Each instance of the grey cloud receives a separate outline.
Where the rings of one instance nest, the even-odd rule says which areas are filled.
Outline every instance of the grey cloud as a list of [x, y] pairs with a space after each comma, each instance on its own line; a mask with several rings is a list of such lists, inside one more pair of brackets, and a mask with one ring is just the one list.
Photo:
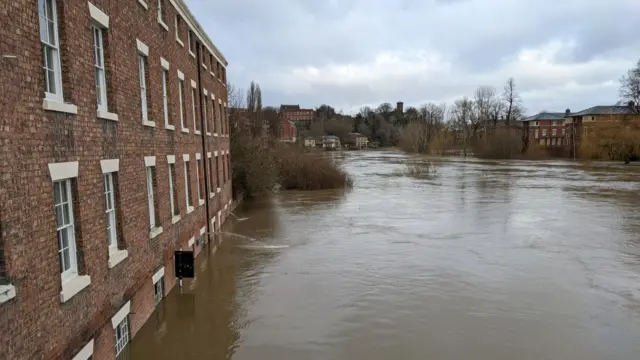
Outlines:
[[[640, 3], [635, 0], [612, 0], [606, 3], [598, 0], [429, 0], [376, 1], [368, 0], [274, 0], [270, 1], [234, 0], [187, 0], [188, 4], [230, 63], [228, 74], [231, 81], [244, 88], [252, 79], [262, 83], [266, 103], [273, 104], [291, 102], [309, 106], [325, 103], [333, 103], [356, 108], [361, 104], [401, 100], [445, 99], [471, 93], [478, 84], [472, 82], [486, 74], [499, 73], [505, 65], [505, 59], [513, 59], [522, 49], [535, 49], [556, 40], [571, 45], [558, 50], [553, 61], [559, 64], [579, 64], [594, 60], [627, 59], [630, 67], [640, 55], [640, 22], [630, 20], [630, 14], [640, 14]], [[453, 71], [467, 75], [469, 80], [459, 79], [450, 82], [446, 77], [436, 77], [428, 80], [397, 77], [392, 81], [407, 85], [384, 88], [375, 88], [359, 85], [309, 85], [308, 90], [295, 93], [268, 81], [276, 74], [290, 73], [293, 68], [315, 67], [321, 70], [331, 64], [352, 64], [371, 63], [380, 52], [391, 51], [411, 52], [420, 50], [439, 54], [452, 64]], [[622, 68], [590, 74], [582, 74], [572, 81], [581, 84], [596, 84], [618, 79], [626, 69]], [[564, 88], [553, 97], [533, 97], [527, 107], [532, 110], [558, 102], [579, 101]], [[580, 103], [599, 102], [615, 98], [615, 89], [604, 87], [600, 96], [597, 90], [586, 93]], [[551, 86], [545, 80], [522, 79], [521, 90], [539, 94]], [[499, 84], [505, 79], [494, 79]]]

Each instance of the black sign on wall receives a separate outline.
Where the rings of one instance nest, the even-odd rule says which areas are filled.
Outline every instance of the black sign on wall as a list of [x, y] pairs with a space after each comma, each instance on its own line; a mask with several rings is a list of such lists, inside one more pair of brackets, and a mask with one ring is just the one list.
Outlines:
[[194, 255], [192, 251], [175, 251], [174, 255], [175, 263], [174, 270], [175, 268], [175, 276], [178, 278], [194, 278]]

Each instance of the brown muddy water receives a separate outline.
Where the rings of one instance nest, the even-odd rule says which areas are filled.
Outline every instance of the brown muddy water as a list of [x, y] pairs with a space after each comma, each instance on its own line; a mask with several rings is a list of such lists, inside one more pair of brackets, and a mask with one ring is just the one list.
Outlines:
[[351, 152], [334, 155], [356, 179], [356, 187], [349, 192], [281, 193], [270, 199], [246, 204], [235, 212], [246, 221], [229, 220], [224, 230], [260, 239], [265, 244], [289, 247], [268, 249], [242, 238], [226, 236], [216, 255], [203, 254], [197, 259], [197, 279], [186, 281], [182, 293], [175, 287], [130, 344], [129, 359], [235, 359], [471, 359], [504, 360], [573, 359], [640, 359], [640, 167], [577, 165], [567, 162], [488, 162], [450, 158], [439, 163], [436, 174], [417, 179], [404, 173], [406, 162], [422, 160], [394, 152]]

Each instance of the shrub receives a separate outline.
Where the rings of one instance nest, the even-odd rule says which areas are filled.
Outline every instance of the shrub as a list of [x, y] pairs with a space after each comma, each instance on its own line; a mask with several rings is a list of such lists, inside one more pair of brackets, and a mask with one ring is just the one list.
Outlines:
[[293, 189], [300, 190], [319, 190], [326, 189], [347, 188], [353, 186], [353, 179], [331, 159], [316, 152], [298, 148], [287, 151], [279, 149], [275, 152], [279, 169], [279, 182], [282, 188], [289, 190]]
[[436, 174], [437, 168], [434, 162], [428, 161], [424, 161], [415, 163], [406, 163], [405, 174], [412, 177], [421, 178], [429, 177]]
[[505, 130], [501, 130], [487, 137], [487, 141], [477, 141], [474, 146], [473, 150], [475, 155], [480, 158], [491, 159], [512, 159], [521, 157], [522, 153], [522, 140], [520, 135], [516, 132]]
[[277, 183], [278, 177], [278, 170], [276, 162], [272, 152], [267, 151], [265, 142], [258, 139], [253, 139], [248, 136], [232, 136], [231, 143], [232, 162], [231, 160], [233, 192], [236, 196], [241, 194], [247, 198], [253, 197], [272, 191]]

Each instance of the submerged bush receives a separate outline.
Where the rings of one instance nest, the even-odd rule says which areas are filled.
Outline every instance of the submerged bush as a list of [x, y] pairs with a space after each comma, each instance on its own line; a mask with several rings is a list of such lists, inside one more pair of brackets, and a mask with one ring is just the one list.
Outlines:
[[326, 189], [347, 188], [353, 186], [353, 179], [331, 159], [319, 153], [311, 151], [306, 151], [301, 148], [296, 147], [286, 150], [280, 149], [274, 153], [278, 162], [279, 174], [279, 182], [282, 189], [293, 190], [319, 190]]
[[436, 174], [437, 170], [435, 163], [428, 161], [422, 161], [424, 162], [410, 163], [406, 163], [405, 174], [412, 177], [421, 178], [432, 176]]

